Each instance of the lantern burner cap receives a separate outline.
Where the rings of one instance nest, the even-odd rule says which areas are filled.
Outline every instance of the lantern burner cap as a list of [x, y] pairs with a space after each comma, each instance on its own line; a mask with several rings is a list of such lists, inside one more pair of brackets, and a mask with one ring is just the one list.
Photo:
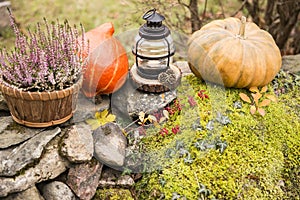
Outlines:
[[147, 22], [158, 23], [162, 22], [165, 18], [165, 17], [161, 15], [156, 12], [156, 9], [152, 9], [148, 11], [143, 15], [143, 19], [147, 21]]
[[140, 27], [139, 31], [139, 35], [143, 38], [148, 39], [152, 39], [156, 40], [165, 38], [166, 37], [170, 34], [170, 30], [164, 25], [163, 26], [162, 22], [165, 18], [165, 17], [156, 12], [156, 9], [152, 9], [148, 11], [143, 15], [143, 19], [146, 20], [146, 24]]

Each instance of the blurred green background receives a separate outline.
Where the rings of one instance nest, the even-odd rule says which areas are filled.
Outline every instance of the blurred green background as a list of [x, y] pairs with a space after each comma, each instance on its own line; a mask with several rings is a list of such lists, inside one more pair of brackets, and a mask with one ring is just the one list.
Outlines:
[[[188, 13], [186, 9], [175, 0], [163, 0], [165, 1], [156, 0], [147, 2], [143, 0], [88, 0], [90, 1], [82, 0], [11, 0], [11, 8], [18, 24], [21, 30], [26, 34], [27, 28], [34, 29], [36, 22], [42, 22], [45, 16], [50, 22], [58, 19], [62, 22], [66, 19], [72, 24], [78, 25], [82, 23], [87, 31], [106, 22], [113, 22], [115, 29], [115, 35], [138, 28], [144, 22], [141, 18], [144, 12], [154, 7], [160, 12], [166, 14], [166, 24], [174, 30], [178, 27], [172, 25], [180, 23], [184, 26], [184, 33], [191, 33], [188, 21], [185, 17]], [[14, 43], [14, 36], [9, 27], [4, 30], [0, 30], [0, 48], [4, 46], [8, 47], [12, 47]], [[207, 14], [220, 15], [223, 8], [219, 5], [220, 0], [211, 0], [207, 2]], [[223, 4], [226, 5], [225, 13], [232, 13], [239, 8], [241, 3], [236, 0], [231, 1], [227, 0], [222, 0]], [[202, 13], [205, 5], [204, 0], [199, 0], [199, 13]], [[188, 0], [183, 0], [182, 3], [188, 3]], [[187, 22], [185, 24], [181, 22]]]

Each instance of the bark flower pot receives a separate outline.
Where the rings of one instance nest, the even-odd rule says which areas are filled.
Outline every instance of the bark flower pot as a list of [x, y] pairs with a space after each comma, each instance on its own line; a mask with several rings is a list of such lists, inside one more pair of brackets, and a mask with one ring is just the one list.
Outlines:
[[35, 128], [47, 127], [60, 124], [65, 122], [70, 119], [75, 111], [77, 102], [78, 94], [80, 88], [82, 83], [82, 78], [70, 87], [63, 90], [54, 91], [50, 92], [31, 92], [23, 91], [15, 87], [10, 86], [9, 84], [2, 80], [0, 80], [0, 89], [4, 97], [7, 102], [9, 109], [13, 119], [18, 123], [30, 127], [37, 127]]

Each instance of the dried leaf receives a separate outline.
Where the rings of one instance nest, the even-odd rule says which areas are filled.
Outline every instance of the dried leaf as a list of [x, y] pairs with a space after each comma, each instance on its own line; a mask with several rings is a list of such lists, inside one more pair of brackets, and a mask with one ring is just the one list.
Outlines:
[[163, 114], [166, 119], [169, 119], [169, 112], [167, 110], [163, 110]]
[[139, 118], [140, 122], [144, 122], [145, 114], [142, 110], [140, 113], [139, 111]]
[[153, 123], [151, 122], [156, 122], [157, 121], [156, 117], [152, 115], [148, 115], [148, 117], [147, 117], [150, 122]]
[[270, 100], [274, 102], [277, 102], [277, 98], [273, 95], [269, 94], [265, 94], [265, 97]]
[[256, 93], [259, 93], [259, 89], [256, 87], [252, 87], [248, 89], [250, 90], [249, 91]]
[[161, 123], [167, 120], [167, 118], [165, 117], [161, 117], [159, 121], [159, 123]]
[[253, 116], [254, 115], [256, 111], [256, 108], [253, 104], [250, 108], [250, 112]]
[[260, 115], [264, 117], [265, 115], [265, 110], [261, 108], [257, 108], [259, 109], [257, 110]]
[[268, 106], [271, 102], [272, 101], [268, 99], [264, 99], [263, 101], [259, 103], [259, 107], [261, 107]]
[[265, 86], [261, 89], [261, 93], [263, 93], [267, 92], [268, 88], [269, 87]]
[[239, 95], [242, 100], [248, 103], [251, 103], [251, 101], [249, 97], [245, 94], [244, 93], [240, 93]]
[[259, 99], [262, 97], [262, 94], [258, 93], [254, 93], [256, 94], [251, 94], [255, 103], [255, 105], [259, 105], [258, 104]]

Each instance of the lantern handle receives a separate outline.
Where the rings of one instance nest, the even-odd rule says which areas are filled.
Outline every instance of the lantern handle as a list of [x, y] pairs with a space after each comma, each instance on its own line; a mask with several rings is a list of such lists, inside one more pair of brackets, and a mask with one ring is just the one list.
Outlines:
[[154, 15], [156, 11], [156, 9], [154, 8], [148, 11], [143, 15], [143, 19], [146, 20], [150, 17]]

